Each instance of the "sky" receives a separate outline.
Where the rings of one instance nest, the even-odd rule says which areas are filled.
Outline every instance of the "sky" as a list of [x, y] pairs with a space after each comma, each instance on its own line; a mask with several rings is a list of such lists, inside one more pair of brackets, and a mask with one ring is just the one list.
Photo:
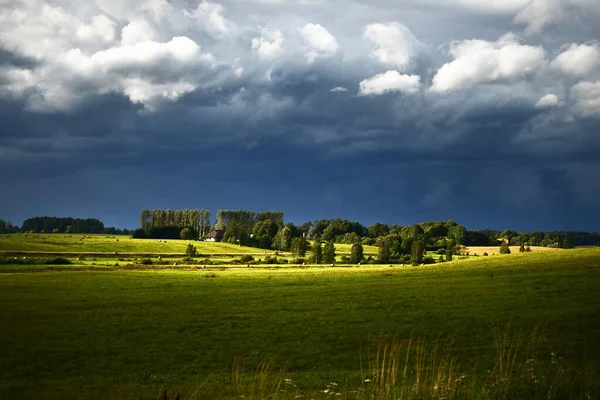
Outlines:
[[205, 1], [187, 0], [0, 0], [0, 218], [20, 224], [25, 218], [44, 215], [100, 218], [108, 227], [137, 228], [140, 209], [208, 208], [214, 217], [217, 209], [281, 210], [293, 222], [340, 217], [368, 225], [378, 221], [402, 225], [425, 221], [453, 219], [470, 229], [565, 230], [600, 231], [600, 23], [600, 3], [596, 0], [239, 0]]

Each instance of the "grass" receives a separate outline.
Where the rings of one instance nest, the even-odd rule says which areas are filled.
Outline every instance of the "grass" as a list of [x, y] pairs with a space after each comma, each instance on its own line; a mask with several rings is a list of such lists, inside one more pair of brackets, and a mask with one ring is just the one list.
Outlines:
[[[600, 248], [563, 251], [474, 258], [424, 267], [382, 267], [261, 270], [234, 269], [219, 271], [121, 271], [0, 274], [0, 398], [68, 399], [73, 398], [126, 398], [155, 399], [162, 390], [199, 398], [295, 398], [331, 398], [330, 393], [341, 393], [340, 398], [441, 398], [432, 391], [437, 382], [466, 382], [447, 391], [448, 398], [524, 398], [523, 393], [546, 398], [568, 398], [598, 398], [600, 331]], [[544, 386], [538, 390], [529, 377], [530, 341], [536, 333], [535, 367], [541, 371], [556, 367], [551, 373], [536, 373]], [[412, 391], [418, 379], [420, 390]]]
[[[499, 246], [471, 246], [466, 248], [463, 250], [471, 255], [477, 255], [482, 256], [484, 252], [490, 255], [495, 255], [499, 254], [500, 248]], [[530, 246], [531, 252], [561, 251], [562, 249], [537, 246]], [[511, 253], [519, 253], [520, 246], [509, 246]]]
[[[0, 251], [9, 252], [59, 252], [82, 253], [96, 253], [100, 252], [170, 254], [174, 253], [181, 254], [185, 253], [186, 248], [190, 241], [178, 240], [134, 239], [124, 235], [111, 236], [103, 235], [91, 235], [75, 234], [71, 235], [61, 234], [12, 234], [10, 235], [0, 235]], [[200, 241], [192, 241], [200, 254], [264, 254], [265, 250], [251, 247], [244, 247], [228, 243], [216, 243]], [[274, 251], [267, 251], [268, 254]]]

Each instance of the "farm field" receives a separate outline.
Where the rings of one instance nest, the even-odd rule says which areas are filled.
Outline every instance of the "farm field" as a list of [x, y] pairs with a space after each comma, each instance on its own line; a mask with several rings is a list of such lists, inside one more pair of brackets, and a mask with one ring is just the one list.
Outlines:
[[[6, 234], [0, 236], [0, 252], [40, 252], [55, 253], [59, 252], [68, 253], [138, 253], [163, 255], [170, 254], [184, 254], [188, 243], [194, 244], [200, 254], [214, 255], [223, 254], [266, 254], [274, 254], [276, 251], [243, 246], [221, 242], [217, 243], [200, 241], [172, 240], [144, 239], [132, 239], [126, 235], [74, 234]], [[351, 245], [343, 244], [336, 244], [336, 251], [340, 254], [350, 254]], [[378, 253], [378, 246], [364, 246], [364, 254], [373, 255]]]
[[[189, 398], [266, 398], [265, 393], [275, 398], [441, 398], [442, 385], [422, 370], [445, 371], [445, 387], [450, 398], [598, 398], [600, 394], [600, 294], [600, 248], [473, 258], [430, 266], [285, 269], [234, 269], [219, 271], [133, 271], [10, 273], [0, 274], [0, 398], [59, 399], [156, 399], [162, 388]], [[408, 392], [385, 392], [380, 376], [372, 374], [383, 358], [376, 360], [378, 343], [408, 349], [411, 338], [416, 351], [406, 363], [403, 355], [400, 367], [407, 365]], [[530, 342], [528, 336], [535, 332], [538, 338]], [[452, 369], [442, 360], [453, 360]]]
[[[70, 235], [62, 234], [11, 234], [9, 235], [0, 235], [0, 251], [39, 252], [59, 252], [80, 253], [113, 252], [124, 253], [184, 254], [189, 241], [181, 240], [133, 239], [125, 235], [104, 235], [74, 234]], [[200, 254], [264, 254], [265, 250], [251, 247], [245, 247], [227, 243], [216, 243], [200, 241], [191, 241], [197, 248]], [[267, 251], [267, 253], [274, 253], [274, 251]]]
[[[476, 255], [480, 256], [486, 253], [489, 255], [495, 255], [499, 254], [499, 246], [471, 246], [466, 248], [463, 250], [471, 255]], [[562, 251], [563, 249], [556, 248], [552, 248], [537, 246], [530, 246], [531, 252], [543, 252]], [[519, 253], [520, 246], [509, 246], [512, 254]]]

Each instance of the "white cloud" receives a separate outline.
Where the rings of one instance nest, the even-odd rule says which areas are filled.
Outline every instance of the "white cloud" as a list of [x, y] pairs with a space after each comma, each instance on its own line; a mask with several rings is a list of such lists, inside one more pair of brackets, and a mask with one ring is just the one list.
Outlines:
[[531, 0], [518, 13], [514, 19], [514, 23], [526, 25], [526, 32], [530, 34], [535, 33], [541, 33], [545, 27], [562, 22], [578, 14], [595, 14], [600, 15], [600, 3], [596, 0]]
[[309, 62], [313, 62], [315, 59], [323, 57], [329, 57], [335, 54], [339, 49], [338, 43], [335, 37], [325, 28], [319, 24], [308, 23], [301, 28], [298, 28], [298, 32], [302, 37], [308, 50], [305, 54], [306, 57]]
[[99, 40], [106, 42], [110, 42], [114, 40], [115, 34], [114, 30], [116, 24], [107, 17], [103, 15], [99, 15], [92, 18], [92, 23], [89, 25], [84, 24], [79, 27], [75, 35], [82, 40], [86, 41]]
[[122, 83], [124, 94], [134, 103], [144, 104], [145, 108], [151, 111], [155, 110], [157, 105], [161, 99], [175, 100], [187, 93], [193, 92], [197, 88], [196, 84], [183, 80], [175, 82], [165, 83], [153, 83], [143, 79], [137, 78], [125, 78]]
[[141, 42], [155, 40], [157, 35], [153, 26], [149, 22], [144, 19], [135, 19], [126, 24], [121, 31], [121, 44], [125, 46], [131, 46]]
[[261, 28], [261, 36], [253, 38], [251, 44], [252, 50], [261, 58], [268, 59], [276, 57], [281, 54], [283, 47], [283, 35], [281, 31], [277, 30], [270, 30], [266, 28]]
[[194, 21], [203, 25], [210, 34], [217, 37], [232, 34], [236, 28], [234, 24], [223, 16], [225, 10], [222, 5], [205, 1], [201, 1], [193, 11], [183, 11], [184, 15]]
[[200, 47], [193, 41], [186, 37], [175, 37], [171, 41], [164, 43], [152, 41], [141, 42], [131, 46], [116, 47], [95, 53], [91, 56], [90, 60], [94, 66], [106, 71], [117, 70], [129, 70], [134, 69], [138, 71], [143, 69], [169, 65], [170, 68], [198, 62], [209, 65], [214, 64], [214, 57], [209, 54], [204, 54], [200, 52]]
[[545, 63], [545, 52], [543, 48], [520, 44], [514, 35], [509, 33], [505, 35], [495, 42], [490, 42], [482, 40], [468, 40], [452, 43], [450, 53], [454, 57], [453, 61], [442, 66], [437, 72], [433, 79], [433, 84], [430, 90], [436, 92], [447, 92], [469, 88], [484, 84], [509, 83], [521, 80], [540, 69]]
[[376, 48], [371, 54], [381, 62], [385, 64], [394, 66], [400, 70], [405, 70], [410, 64], [413, 59], [422, 49], [423, 45], [411, 32], [406, 26], [396, 22], [386, 24], [379, 23], [367, 25], [364, 32], [364, 37], [374, 43]]
[[348, 90], [348, 89], [344, 87], [338, 86], [339, 87], [335, 87], [331, 89], [330, 88], [330, 92], [347, 92]]
[[359, 95], [380, 95], [387, 92], [401, 92], [410, 94], [415, 93], [420, 90], [420, 77], [417, 75], [404, 75], [395, 70], [390, 70], [386, 72], [376, 75], [371, 78], [360, 81], [360, 86]]
[[559, 101], [558, 97], [554, 94], [549, 94], [542, 96], [536, 104], [535, 107], [538, 108], [542, 108], [542, 109], [555, 107], [559, 105]]
[[569, 48], [560, 54], [551, 62], [550, 66], [555, 69], [567, 74], [578, 77], [586, 77], [590, 75], [594, 72], [600, 74], [600, 47], [596, 44], [591, 45], [581, 44], [582, 45], [572, 44]]
[[600, 116], [600, 81], [592, 82], [584, 81], [575, 85], [571, 88], [570, 97], [577, 102], [576, 107], [583, 117]]

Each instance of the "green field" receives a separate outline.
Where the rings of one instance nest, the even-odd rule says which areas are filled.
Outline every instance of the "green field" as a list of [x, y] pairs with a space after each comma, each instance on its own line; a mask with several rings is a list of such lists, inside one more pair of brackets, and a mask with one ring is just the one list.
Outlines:
[[[127, 398], [155, 399], [161, 389], [182, 393], [185, 399], [195, 393], [201, 398], [266, 398], [265, 392], [276, 398], [330, 398], [332, 393], [341, 393], [335, 398], [445, 398], [433, 379], [414, 379], [425, 371], [442, 371], [443, 355], [456, 362], [448, 380], [454, 382], [449, 398], [598, 398], [600, 362], [600, 248], [485, 257], [423, 267], [383, 267], [200, 271], [133, 271], [25, 273], [0, 273], [0, 398], [14, 399]], [[416, 354], [400, 366], [409, 365], [406, 374], [411, 383], [403, 396], [382, 390], [386, 387], [372, 371], [384, 362], [374, 362], [377, 342], [398, 346], [412, 339], [422, 343], [421, 365]], [[527, 351], [522, 335], [531, 334], [539, 324], [538, 352]], [[261, 360], [272, 360], [274, 369], [265, 368], [267, 375], [253, 372]], [[494, 336], [507, 331], [508, 339], [494, 344]], [[510, 364], [510, 346], [517, 346], [515, 364]], [[246, 364], [245, 374], [236, 372], [241, 360]], [[259, 384], [266, 375], [265, 383], [279, 382], [280, 387]], [[433, 362], [433, 347], [438, 347], [439, 357]], [[371, 385], [371, 379], [381, 387], [378, 393]], [[506, 365], [515, 370], [514, 376], [506, 372]], [[464, 379], [466, 387], [455, 388]], [[537, 373], [528, 370], [535, 364]]]
[[[112, 253], [121, 253], [184, 254], [189, 241], [181, 240], [133, 239], [128, 236], [118, 235], [60, 234], [12, 234], [8, 235], [0, 235], [0, 252], [57, 252], [80, 253], [99, 253], [103, 252]], [[231, 254], [262, 254], [267, 253], [272, 255], [275, 251], [237, 245], [228, 243], [218, 243], [199, 241], [192, 241], [199, 253], [208, 255]], [[351, 245], [336, 244], [336, 251], [341, 254], [350, 253]], [[364, 246], [364, 254], [378, 254], [377, 246]]]

